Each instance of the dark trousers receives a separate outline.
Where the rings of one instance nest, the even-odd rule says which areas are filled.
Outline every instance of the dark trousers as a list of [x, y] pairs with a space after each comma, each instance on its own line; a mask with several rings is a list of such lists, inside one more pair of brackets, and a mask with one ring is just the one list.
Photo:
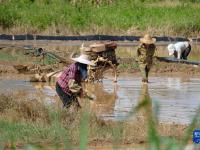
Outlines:
[[191, 45], [189, 43], [189, 46], [183, 51], [181, 55], [181, 59], [183, 59], [187, 60], [187, 56], [188, 56], [191, 50]]
[[56, 91], [61, 100], [63, 104], [63, 107], [69, 107], [76, 98], [75, 97], [64, 92], [58, 83], [56, 83]]
[[145, 64], [139, 64], [140, 71], [142, 76], [142, 81], [148, 82], [148, 77], [150, 69], [150, 66], [149, 66]]

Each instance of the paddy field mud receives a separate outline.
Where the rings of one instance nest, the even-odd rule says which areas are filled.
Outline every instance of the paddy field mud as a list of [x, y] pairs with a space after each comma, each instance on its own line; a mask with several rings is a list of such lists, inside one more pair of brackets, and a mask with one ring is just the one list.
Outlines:
[[[166, 63], [155, 60], [150, 76], [148, 85], [142, 85], [141, 80], [140, 73], [137, 65], [135, 61], [136, 51], [138, 43], [125, 43], [118, 43], [119, 47], [117, 48], [116, 53], [119, 58], [120, 65], [118, 67], [118, 79], [117, 83], [112, 82], [113, 76], [109, 71], [105, 73], [103, 81], [99, 83], [89, 84], [84, 84], [84, 86], [95, 99], [89, 101], [91, 110], [97, 117], [105, 123], [116, 122], [120, 122], [122, 121], [131, 124], [137, 123], [145, 121], [145, 115], [141, 113], [130, 115], [132, 113], [143, 97], [148, 96], [150, 100], [150, 110], [154, 111], [157, 105], [159, 109], [157, 115], [159, 122], [159, 132], [164, 136], [170, 136], [178, 138], [183, 135], [185, 131], [192, 121], [200, 105], [200, 70], [199, 66], [189, 65], [184, 64]], [[16, 99], [25, 99], [31, 101], [38, 100], [46, 106], [52, 106], [61, 107], [61, 103], [55, 91], [55, 82], [46, 82], [42, 83], [36, 82], [29, 82], [30, 74], [19, 74], [13, 67], [14, 64], [23, 64], [30, 65], [35, 62], [37, 62], [37, 59], [23, 55], [24, 49], [21, 47], [29, 45], [36, 47], [41, 47], [48, 51], [50, 51], [68, 59], [71, 52], [77, 51], [78, 53], [80, 45], [84, 42], [69, 42], [65, 43], [55, 42], [34, 42], [36, 41], [29, 42], [25, 41], [21, 42], [13, 42], [3, 41], [1, 43], [0, 56], [0, 94], [7, 95], [11, 95]], [[125, 148], [130, 146], [125, 143], [136, 143], [140, 145], [139, 147], [142, 148], [147, 144], [140, 144], [142, 143], [146, 143], [144, 129], [140, 128], [134, 134], [141, 134], [141, 136], [124, 140], [125, 142], [121, 145], [125, 144]], [[200, 60], [200, 46], [194, 43], [192, 46], [192, 51], [188, 59], [195, 61]], [[156, 54], [158, 56], [167, 56], [166, 43], [158, 43]], [[99, 146], [98, 142], [96, 143], [93, 141], [90, 146], [91, 149]], [[107, 147], [101, 146], [100, 148], [110, 149], [114, 148], [107, 143]], [[83, 44], [87, 45], [90, 43], [86, 42]], [[62, 64], [59, 68], [63, 68]]]

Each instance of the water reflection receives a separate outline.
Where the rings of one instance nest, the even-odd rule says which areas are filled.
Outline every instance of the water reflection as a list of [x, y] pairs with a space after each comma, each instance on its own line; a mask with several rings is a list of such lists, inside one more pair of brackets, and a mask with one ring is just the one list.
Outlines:
[[94, 110], [97, 115], [107, 114], [108, 115], [113, 113], [115, 104], [115, 100], [117, 99], [116, 91], [116, 87], [114, 87], [114, 91], [111, 91], [109, 92], [105, 90], [103, 84], [99, 83], [93, 84], [90, 84], [88, 83], [84, 85], [84, 88], [90, 96], [94, 97], [96, 98], [92, 101], [90, 101], [91, 106], [93, 110]]
[[132, 114], [134, 115], [130, 117], [133, 118], [134, 118], [141, 123], [144, 122], [142, 123], [146, 124], [152, 116], [153, 111], [152, 102], [151, 98], [149, 93], [148, 86], [147, 84], [142, 84], [141, 87], [138, 103], [136, 107], [135, 107], [133, 111], [136, 111], [136, 114]]
[[[127, 106], [123, 105], [125, 103], [118, 98], [115, 102], [113, 114], [109, 115], [107, 114], [103, 115], [104, 119], [108, 120], [109, 119], [116, 120], [120, 120], [135, 119], [135, 116], [137, 120], [143, 120], [143, 121], [147, 119], [146, 117], [150, 115], [152, 111], [152, 103], [147, 84], [142, 84], [140, 89], [137, 101], [137, 103], [132, 103], [134, 104], [128, 103]], [[116, 88], [117, 86], [116, 84], [114, 91], [116, 92], [113, 92], [117, 95], [118, 92]], [[138, 111], [136, 116], [135, 111]], [[131, 102], [131, 99], [129, 99], [129, 102]], [[119, 87], [118, 88], [119, 90]], [[126, 107], [123, 107], [124, 106]], [[126, 109], [128, 110], [125, 110]]]
[[[128, 76], [124, 76], [118, 78], [117, 98], [115, 102], [114, 110], [113, 114], [103, 114], [104, 119], [121, 120], [126, 119], [127, 115], [131, 112], [133, 108], [137, 106], [143, 94], [140, 93], [146, 93], [146, 97], [151, 96], [152, 103], [152, 107], [154, 110], [154, 104], [157, 102], [159, 106], [159, 111], [158, 115], [160, 122], [187, 124], [191, 122], [191, 120], [200, 104], [200, 78], [187, 78], [189, 79], [174, 77], [150, 77], [151, 84], [148, 84], [148, 88], [141, 87], [140, 77]], [[111, 92], [113, 88], [113, 83], [110, 81], [105, 79], [103, 83], [104, 88], [107, 92]]]
[[[159, 102], [159, 111], [158, 115], [160, 122], [176, 123], [181, 124], [186, 124], [190, 123], [192, 118], [196, 112], [197, 109], [200, 104], [200, 78], [196, 78], [172, 77], [150, 77], [150, 82], [147, 88], [145, 85], [141, 85], [141, 79], [142, 78], [130, 75], [125, 76], [119, 76], [117, 84], [107, 78], [103, 79], [103, 83], [93, 84], [87, 84], [86, 89], [95, 97], [95, 101], [91, 101], [91, 105], [96, 113], [106, 119], [119, 120], [125, 120], [130, 113], [140, 102], [144, 97], [151, 99], [152, 102], [151, 107], [154, 111], [154, 105], [155, 101]], [[48, 105], [54, 104], [60, 102], [57, 96], [54, 88], [54, 84], [42, 83], [32, 83], [22, 80], [6, 79], [2, 79], [0, 82], [0, 94], [9, 92], [14, 93], [18, 92], [17, 98], [21, 96], [31, 100], [34, 99], [39, 99]]]

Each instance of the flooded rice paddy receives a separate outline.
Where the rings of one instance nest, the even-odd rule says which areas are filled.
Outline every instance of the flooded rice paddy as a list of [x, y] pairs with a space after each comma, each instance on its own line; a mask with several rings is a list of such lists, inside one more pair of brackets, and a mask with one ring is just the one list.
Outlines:
[[[152, 109], [154, 109], [156, 103], [159, 105], [159, 112], [158, 114], [160, 122], [182, 124], [189, 124], [197, 109], [200, 105], [200, 78], [187, 78], [179, 76], [167, 77], [168, 76], [150, 77], [150, 82], [147, 88], [141, 85], [141, 78], [130, 74], [125, 76], [119, 76], [117, 83], [113, 83], [110, 76], [106, 76], [102, 83], [91, 84], [86, 85], [86, 87], [95, 98], [95, 100], [91, 102], [96, 114], [107, 120], [126, 120], [130, 113], [139, 102], [142, 96], [146, 95], [150, 96], [152, 103]], [[55, 83], [30, 83], [28, 79], [6, 78], [3, 75], [0, 79], [0, 93], [6, 93], [10, 92], [15, 94], [15, 96], [24, 97], [30, 100], [39, 99], [48, 105], [58, 104], [59, 99], [56, 94], [54, 87]], [[30, 57], [26, 60], [20, 47], [27, 45], [31, 45], [34, 47], [41, 47], [46, 50], [54, 52], [63, 57], [67, 58], [71, 52], [78, 51], [80, 46], [83, 42], [58, 42], [42, 41], [38, 42], [34, 41], [30, 42], [26, 41], [16, 42], [1, 41], [2, 47], [7, 47], [1, 49], [0, 60], [16, 61], [21, 62], [30, 62]], [[122, 43], [118, 43], [119, 46], [116, 51], [117, 57], [124, 57], [128, 58], [136, 56], [136, 50], [139, 43], [124, 42]], [[191, 53], [188, 58], [189, 60], [198, 61], [200, 60], [200, 45], [193, 43]], [[156, 56], [167, 56], [168, 54], [166, 49], [167, 43], [156, 43], [157, 47]], [[92, 42], [86, 42], [83, 44], [87, 45]], [[16, 53], [18, 58], [11, 58], [11, 56], [16, 57]], [[131, 120], [132, 116], [128, 119]]]
[[[102, 83], [90, 84], [85, 85], [85, 87], [95, 98], [95, 100], [91, 101], [95, 111], [98, 115], [106, 120], [126, 120], [131, 111], [133, 111], [135, 106], [140, 102], [141, 98], [147, 95], [151, 97], [152, 103], [151, 107], [154, 109], [156, 103], [159, 105], [159, 112], [158, 114], [160, 122], [168, 123], [185, 124], [189, 124], [197, 109], [200, 105], [200, 78], [169, 77], [165, 76], [159, 77], [150, 77], [150, 83], [146, 86], [141, 84], [141, 78], [130, 74], [123, 76], [119, 76], [117, 84], [111, 80], [110, 76], [106, 76]], [[18, 96], [28, 98], [29, 100], [40, 99], [47, 105], [51, 105], [58, 104], [59, 100], [55, 92], [54, 83], [31, 83], [25, 79], [8, 79], [2, 78], [0, 81], [0, 93], [12, 93]], [[131, 120], [132, 116], [128, 118]]]

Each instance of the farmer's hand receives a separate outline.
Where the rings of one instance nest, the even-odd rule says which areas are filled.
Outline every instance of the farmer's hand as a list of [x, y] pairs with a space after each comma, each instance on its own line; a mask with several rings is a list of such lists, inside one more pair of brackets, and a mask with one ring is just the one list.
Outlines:
[[74, 79], [70, 79], [68, 83], [69, 89], [73, 94], [79, 94], [81, 91], [82, 87], [76, 83]]

